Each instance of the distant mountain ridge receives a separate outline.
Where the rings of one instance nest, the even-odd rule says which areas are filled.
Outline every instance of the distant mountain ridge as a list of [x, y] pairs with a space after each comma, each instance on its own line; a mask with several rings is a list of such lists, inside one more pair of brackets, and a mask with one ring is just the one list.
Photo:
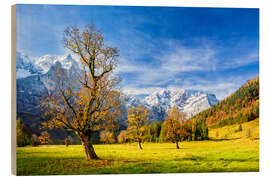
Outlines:
[[125, 105], [125, 109], [136, 106], [141, 105], [145, 106], [151, 110], [151, 119], [154, 121], [164, 121], [166, 117], [169, 110], [174, 106], [187, 115], [187, 119], [197, 114], [202, 111], [207, 109], [214, 105], [218, 102], [215, 95], [206, 93], [202, 91], [190, 90], [182, 89], [178, 90], [170, 89], [164, 89], [162, 90], [153, 92], [153, 93], [147, 96], [143, 99], [139, 99], [133, 96], [124, 94], [122, 97]]
[[17, 52], [16, 55], [16, 79], [23, 78], [34, 75], [41, 74], [41, 69], [37, 66], [35, 65], [33, 60], [28, 56], [22, 53]]
[[16, 70], [17, 74], [16, 78], [18, 79], [21, 78], [25, 78], [31, 76], [44, 74], [48, 72], [53, 65], [56, 65], [56, 63], [60, 63], [62, 68], [66, 70], [70, 70], [70, 68], [74, 68], [76, 71], [80, 71], [81, 69], [78, 63], [71, 55], [72, 54], [62, 55], [45, 55], [40, 57], [36, 59], [31, 58], [23, 53], [17, 52], [16, 57]]
[[61, 64], [62, 68], [69, 70], [71, 68], [75, 68], [73, 69], [79, 70], [80, 69], [77, 61], [69, 54], [67, 55], [45, 55], [39, 58], [35, 61], [35, 65], [42, 69], [42, 74], [46, 73], [50, 70], [51, 66], [56, 64], [57, 62]]
[[[17, 108], [18, 112], [23, 112], [35, 114], [40, 114], [40, 109], [39, 107], [42, 96], [42, 92], [54, 91], [55, 89], [56, 71], [61, 69], [66, 75], [67, 81], [71, 81], [74, 85], [77, 83], [76, 76], [82, 70], [79, 65], [79, 64], [70, 54], [61, 56], [53, 55], [45, 55], [34, 60], [21, 53], [17, 53]], [[123, 103], [122, 107], [126, 110], [130, 107], [141, 105], [148, 107], [151, 111], [151, 119], [155, 121], [164, 121], [170, 108], [175, 106], [180, 110], [186, 113], [188, 118], [189, 118], [214, 105], [218, 102], [215, 95], [196, 90], [187, 90], [183, 89], [179, 90], [171, 89], [165, 89], [154, 92], [143, 99], [139, 99], [133, 96], [126, 94], [121, 95]]]
[[[174, 106], [175, 106], [181, 111], [185, 113], [186, 113], [187, 117], [189, 118], [210, 107], [214, 105], [218, 102], [215, 95], [213, 94], [209, 94], [202, 91], [194, 90], [189, 90], [183, 89], [179, 90], [167, 89], [163, 89], [165, 90], [157, 91], [146, 97], [143, 101], [144, 104], [150, 109], [152, 109], [154, 116], [163, 112], [165, 112], [166, 115], [170, 109]], [[163, 119], [159, 119], [160, 121], [164, 121], [164, 116]]]

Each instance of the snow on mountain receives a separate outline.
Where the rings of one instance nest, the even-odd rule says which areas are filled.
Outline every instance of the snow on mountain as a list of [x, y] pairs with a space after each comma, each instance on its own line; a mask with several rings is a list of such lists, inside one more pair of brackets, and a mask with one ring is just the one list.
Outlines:
[[41, 73], [39, 68], [35, 66], [32, 59], [28, 56], [22, 53], [17, 52], [16, 55], [16, 75], [17, 79], [39, 74]]
[[174, 106], [175, 106], [181, 111], [187, 114], [188, 119], [189, 118], [195, 115], [204, 110], [205, 110], [214, 105], [218, 102], [215, 95], [206, 93], [202, 91], [191, 90], [179, 89], [181, 90], [171, 89], [165, 89], [156, 91], [142, 99], [141, 100], [133, 96], [129, 95], [123, 95], [123, 104], [125, 105], [125, 109], [136, 106], [141, 105], [145, 106], [151, 110], [151, 116], [150, 118], [154, 121], [164, 121], [166, 117], [169, 110]]
[[66, 82], [71, 82], [75, 87], [78, 82], [78, 75], [80, 70], [78, 63], [69, 55], [60, 56], [50, 55], [46, 55], [41, 57], [36, 60], [33, 60], [24, 55], [18, 52], [16, 61], [17, 67], [16, 66], [17, 76], [17, 105], [18, 111], [24, 112], [37, 113], [39, 112], [39, 108], [41, 97], [44, 92], [53, 92], [56, 88], [57, 76], [57, 72], [61, 71], [61, 72], [65, 73]]
[[164, 120], [165, 116], [160, 118], [160, 114], [167, 114], [170, 109], [174, 106], [175, 106], [181, 111], [187, 114], [188, 119], [189, 118], [195, 115], [204, 110], [205, 110], [214, 105], [218, 102], [215, 95], [213, 94], [208, 94], [204, 92], [200, 91], [192, 90], [183, 90], [185, 89], [177, 90], [169, 89], [165, 89], [163, 90], [154, 92], [142, 100], [143, 104], [152, 110], [152, 119], [163, 120]]
[[[42, 92], [49, 91], [53, 91], [55, 87], [56, 70], [62, 69], [66, 72], [67, 79], [75, 85], [77, 83], [77, 76], [81, 69], [78, 63], [70, 54], [61, 56], [53, 55], [46, 55], [34, 60], [21, 53], [17, 53], [16, 61], [17, 77], [17, 93], [19, 110], [30, 112], [38, 106], [37, 102], [40, 100]], [[133, 96], [125, 94], [122, 95], [122, 99], [123, 103], [122, 107], [126, 110], [130, 107], [141, 105], [148, 107], [151, 111], [151, 119], [158, 121], [164, 121], [169, 110], [174, 106], [175, 106], [181, 111], [187, 114], [188, 118], [189, 118], [214, 105], [218, 102], [215, 95], [206, 93], [201, 91], [180, 89], [164, 89], [159, 91], [154, 92], [143, 99], [139, 99]]]
[[126, 94], [122, 94], [121, 96], [123, 104], [124, 104], [126, 108], [133, 107], [135, 107], [139, 105], [142, 105], [142, 102], [137, 98], [133, 96]]
[[186, 113], [188, 117], [191, 117], [197, 114], [202, 111], [207, 109], [216, 104], [218, 101], [216, 98], [216, 96], [212, 94], [210, 94], [198, 93], [200, 94], [196, 94], [187, 99], [186, 103], [182, 111]]
[[34, 60], [35, 59], [30, 58], [22, 53], [17, 52], [16, 61], [16, 63], [17, 79], [22, 78], [28, 77], [28, 76], [44, 74], [48, 72], [52, 66], [59, 62], [64, 69], [68, 70], [73, 67], [77, 71], [81, 69], [78, 63], [70, 54], [66, 55], [45, 55], [39, 58]]
[[32, 75], [34, 74], [31, 74], [28, 70], [24, 69], [17, 69], [17, 70], [16, 74], [17, 78], [24, 78]]
[[55, 55], [45, 55], [39, 58], [34, 62], [36, 66], [40, 68], [42, 72], [42, 74], [47, 73], [52, 66], [53, 65], [57, 63], [55, 62], [60, 62], [63, 68], [69, 70], [72, 66], [76, 69], [79, 69], [79, 67], [78, 63], [74, 60], [70, 54], [66, 55], [59, 55], [61, 56]]

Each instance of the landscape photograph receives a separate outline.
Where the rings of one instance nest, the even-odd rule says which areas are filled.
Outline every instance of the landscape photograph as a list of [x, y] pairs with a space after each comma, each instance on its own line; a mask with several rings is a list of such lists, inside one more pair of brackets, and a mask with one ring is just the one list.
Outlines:
[[13, 60], [16, 64], [16, 94], [16, 146], [16, 175], [23, 176], [46, 175], [136, 174], [169, 173], [250, 172], [259, 172], [259, 110], [259, 8], [232, 8], [128, 6], [61, 5], [31, 4], [18, 4], [12, 7], [15, 14], [16, 54]]

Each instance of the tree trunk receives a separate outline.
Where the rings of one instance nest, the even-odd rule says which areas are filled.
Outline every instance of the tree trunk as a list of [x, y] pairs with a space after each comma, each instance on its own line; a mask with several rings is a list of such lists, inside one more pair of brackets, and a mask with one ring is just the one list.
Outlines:
[[141, 149], [142, 149], [141, 142], [141, 140], [139, 140], [138, 143], [138, 148]]
[[96, 153], [95, 152], [94, 148], [92, 144], [89, 136], [82, 136], [81, 138], [80, 136], [82, 144], [84, 148], [86, 156], [86, 160], [97, 159], [99, 159]]
[[94, 150], [93, 145], [90, 143], [86, 144], [84, 144], [84, 147], [86, 155], [86, 160], [95, 159], [99, 159], [97, 155]]
[[176, 143], [176, 148], [179, 149], [179, 145], [177, 140]]

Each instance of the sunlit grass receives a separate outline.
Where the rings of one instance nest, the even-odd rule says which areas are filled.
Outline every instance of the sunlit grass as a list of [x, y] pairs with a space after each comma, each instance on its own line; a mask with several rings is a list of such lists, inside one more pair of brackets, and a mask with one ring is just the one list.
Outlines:
[[[239, 124], [232, 125], [228, 126], [225, 126], [221, 128], [213, 129], [209, 131], [209, 137], [213, 139], [236, 139], [241, 138], [246, 139], [244, 138], [253, 139], [259, 139], [259, 120], [258, 118], [250, 122], [242, 123], [242, 131], [237, 131], [239, 128]], [[250, 130], [250, 137], [247, 137], [247, 131]], [[218, 131], [218, 136], [216, 136], [216, 134]]]
[[[174, 143], [143, 143], [143, 150], [139, 150], [136, 143], [130, 144], [95, 145], [96, 152], [101, 159], [97, 160], [86, 161], [82, 146], [77, 145], [66, 147], [62, 145], [56, 145], [33, 147], [29, 147], [17, 148], [17, 171], [18, 175], [38, 175], [61, 174], [112, 174], [151, 173], [170, 173], [193, 172], [228, 172], [251, 171], [259, 171], [259, 119], [242, 124], [242, 131], [236, 132], [240, 125], [226, 126], [218, 129], [220, 135], [216, 138], [216, 133], [217, 129], [213, 129], [209, 131], [210, 141], [202, 141], [180, 142], [180, 149], [176, 149]], [[249, 128], [253, 129], [250, 138], [248, 138], [245, 131]]]
[[220, 171], [224, 172], [233, 171], [259, 171], [259, 140], [239, 139], [236, 140], [210, 141], [184, 142], [180, 143], [181, 148], [179, 150], [175, 149], [175, 144], [169, 143], [158, 144], [148, 143], [143, 144], [143, 150], [139, 150], [136, 144], [110, 145], [96, 145], [95, 149], [101, 160], [86, 161], [84, 155], [83, 149], [80, 145], [66, 147], [61, 145], [17, 148], [18, 166], [18, 175], [73, 174], [92, 174], [111, 173], [115, 174], [122, 173], [169, 173], [192, 172], [213, 172]]

